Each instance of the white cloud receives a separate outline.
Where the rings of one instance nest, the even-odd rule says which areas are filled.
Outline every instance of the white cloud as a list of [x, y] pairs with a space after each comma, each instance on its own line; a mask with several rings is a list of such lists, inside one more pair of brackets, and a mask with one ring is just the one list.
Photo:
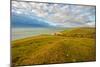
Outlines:
[[94, 27], [95, 27], [95, 22], [89, 22], [91, 23], [86, 23], [85, 26]]
[[90, 6], [74, 5], [60, 4], [56, 4], [42, 3], [28, 2], [24, 2], [12, 1], [12, 12], [18, 13], [19, 14], [21, 13], [30, 15], [31, 17], [35, 15], [36, 16], [41, 17], [47, 20], [47, 21], [54, 22], [52, 23], [57, 24], [63, 26], [74, 26], [85, 25], [89, 25], [88, 22], [89, 21], [93, 22], [95, 25], [95, 16], [94, 18], [95, 14], [95, 8], [94, 6]]
[[17, 14], [22, 14], [22, 12], [20, 11], [16, 11]]

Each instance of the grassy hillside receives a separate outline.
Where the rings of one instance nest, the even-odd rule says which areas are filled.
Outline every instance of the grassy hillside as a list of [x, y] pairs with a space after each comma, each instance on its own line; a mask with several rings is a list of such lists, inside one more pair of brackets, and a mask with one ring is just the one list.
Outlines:
[[96, 52], [95, 49], [96, 51], [95, 40], [95, 28], [90, 28], [86, 27], [88, 28], [77, 28], [69, 30], [65, 30], [61, 32], [57, 33], [54, 33], [54, 35], [43, 35], [35, 36], [23, 39], [12, 41], [12, 46], [11, 44], [12, 50], [12, 59], [13, 65], [27, 65], [42, 64], [57, 63], [74, 62], [78, 62], [82, 61], [80, 62], [89, 61], [95, 61], [96, 57], [95, 59]]

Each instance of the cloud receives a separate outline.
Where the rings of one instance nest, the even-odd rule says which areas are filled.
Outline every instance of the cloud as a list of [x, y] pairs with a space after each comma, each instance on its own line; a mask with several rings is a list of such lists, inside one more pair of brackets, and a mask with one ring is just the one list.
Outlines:
[[95, 27], [95, 22], [89, 22], [91, 23], [87, 23], [83, 26], [91, 27]]
[[[85, 25], [87, 24], [87, 26], [89, 22], [93, 22], [92, 24], [94, 23], [95, 25], [95, 6], [91, 6], [75, 5], [61, 4], [45, 3], [40, 3], [30, 2], [26, 2], [12, 1], [12, 11], [13, 13], [22, 14], [22, 13], [29, 16], [33, 17], [34, 16], [40, 17], [47, 21], [51, 22], [56, 25], [64, 27], [80, 26]], [[91, 26], [91, 23], [90, 24]]]

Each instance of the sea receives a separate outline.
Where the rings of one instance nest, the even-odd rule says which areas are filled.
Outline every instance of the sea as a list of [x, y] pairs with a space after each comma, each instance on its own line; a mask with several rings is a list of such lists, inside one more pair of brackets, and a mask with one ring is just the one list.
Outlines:
[[45, 34], [51, 34], [57, 32], [63, 31], [65, 28], [11, 28], [11, 40], [15, 40], [29, 37], [34, 36]]

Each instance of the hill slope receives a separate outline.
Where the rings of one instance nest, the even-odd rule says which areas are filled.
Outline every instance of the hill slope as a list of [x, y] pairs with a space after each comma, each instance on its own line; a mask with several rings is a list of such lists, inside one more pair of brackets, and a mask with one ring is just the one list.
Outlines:
[[96, 48], [95, 43], [95, 28], [77, 28], [75, 29], [67, 30], [60, 32], [62, 34], [58, 35], [60, 34], [48, 35], [43, 35], [31, 37], [27, 38], [14, 41], [12, 41], [12, 59], [13, 65], [24, 65], [41, 64], [58, 63], [73, 62], [78, 62], [82, 61], [80, 62], [89, 61], [94, 61], [96, 60], [95, 57], [96, 54], [95, 53]]

